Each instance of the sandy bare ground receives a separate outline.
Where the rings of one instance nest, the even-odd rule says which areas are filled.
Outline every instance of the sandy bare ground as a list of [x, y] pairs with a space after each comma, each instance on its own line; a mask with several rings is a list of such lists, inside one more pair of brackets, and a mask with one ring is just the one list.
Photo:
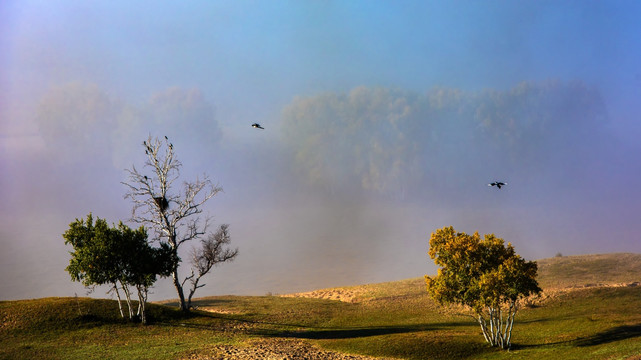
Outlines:
[[351, 355], [320, 349], [304, 341], [300, 340], [276, 338], [267, 338], [254, 341], [245, 347], [226, 345], [222, 345], [214, 346], [208, 350], [208, 354], [193, 355], [185, 359], [194, 360], [238, 360], [251, 359], [274, 360], [381, 360], [385, 358], [373, 358], [356, 355]]
[[285, 297], [292, 297], [313, 298], [329, 300], [334, 300], [351, 303], [358, 302], [360, 296], [363, 292], [362, 290], [354, 289], [343, 289], [338, 288], [334, 289], [327, 289], [291, 294], [279, 295]]

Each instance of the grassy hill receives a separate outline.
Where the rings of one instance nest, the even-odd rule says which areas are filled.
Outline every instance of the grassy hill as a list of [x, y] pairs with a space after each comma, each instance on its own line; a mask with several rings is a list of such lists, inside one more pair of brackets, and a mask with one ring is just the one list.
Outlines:
[[566, 359], [632, 359], [641, 357], [641, 286], [631, 286], [641, 278], [641, 254], [608, 254], [600, 255], [559, 257], [540, 261], [540, 283], [547, 292], [557, 291], [555, 296], [548, 297], [537, 307], [522, 309], [517, 316], [513, 337], [514, 349], [508, 353], [490, 348], [484, 343], [478, 327], [471, 318], [452, 314], [438, 306], [426, 294], [422, 279], [321, 290], [289, 297], [268, 296], [258, 297], [223, 296], [198, 299], [195, 303], [200, 309], [189, 315], [183, 315], [172, 307], [159, 304], [150, 304], [151, 325], [147, 327], [120, 321], [115, 301], [84, 298], [53, 298], [0, 302], [0, 359], [36, 358], [41, 359], [223, 359], [242, 359], [268, 355], [274, 358], [297, 358], [287, 351], [298, 351], [309, 358], [339, 359], [334, 351], [380, 357], [410, 359], [545, 359], [562, 357]]
[[539, 268], [539, 284], [545, 289], [583, 287], [606, 285], [621, 285], [641, 282], [641, 254], [621, 253], [608, 254], [555, 257], [537, 261]]

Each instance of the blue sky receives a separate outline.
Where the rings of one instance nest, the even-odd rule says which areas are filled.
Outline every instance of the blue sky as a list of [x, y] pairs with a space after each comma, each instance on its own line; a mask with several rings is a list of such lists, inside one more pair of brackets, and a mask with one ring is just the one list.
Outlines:
[[[234, 243], [241, 249], [237, 261], [219, 268], [202, 294], [286, 292], [412, 277], [436, 271], [426, 254], [430, 232], [447, 224], [466, 232], [493, 232], [511, 242], [527, 258], [612, 251], [640, 252], [638, 222], [641, 166], [639, 158], [641, 75], [641, 4], [636, 1], [201, 1], [179, 4], [170, 2], [8, 1], [0, 3], [0, 197], [1, 273], [17, 268], [21, 276], [0, 276], [0, 294], [6, 299], [82, 293], [64, 271], [69, 251], [60, 235], [72, 221], [91, 212], [112, 222], [128, 219], [131, 206], [124, 198], [125, 168], [143, 164], [140, 143], [149, 135], [173, 138], [187, 179], [205, 172], [226, 190], [207, 205], [216, 222], [229, 222]], [[160, 281], [154, 297], [172, 297], [170, 285]], [[484, 185], [498, 177], [510, 183], [499, 192]], [[267, 129], [259, 133], [248, 125], [261, 122]]]

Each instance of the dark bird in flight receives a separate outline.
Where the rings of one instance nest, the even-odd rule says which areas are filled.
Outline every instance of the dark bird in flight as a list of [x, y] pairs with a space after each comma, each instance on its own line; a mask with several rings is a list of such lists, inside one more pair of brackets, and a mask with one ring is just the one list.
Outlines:
[[167, 141], [168, 139], [168, 137], [166, 135], [164, 136]]
[[498, 189], [502, 188], [500, 187], [505, 185], [508, 183], [496, 181], [494, 182], [493, 182], [487, 185], [490, 186], [497, 186]]
[[261, 124], [255, 123], [251, 125], [253, 126], [252, 127], [259, 129], [265, 129], [260, 125]]

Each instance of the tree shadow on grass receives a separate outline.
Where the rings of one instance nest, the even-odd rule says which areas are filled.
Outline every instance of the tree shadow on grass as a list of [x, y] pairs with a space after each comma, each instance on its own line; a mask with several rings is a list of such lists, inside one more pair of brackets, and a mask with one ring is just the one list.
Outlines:
[[641, 337], [641, 324], [636, 324], [634, 325], [627, 325], [615, 327], [588, 337], [579, 339], [576, 341], [576, 345], [580, 347], [585, 347], [599, 345], [634, 338]]
[[[260, 333], [254, 334], [268, 337], [289, 338], [316, 341], [320, 341], [332, 348], [331, 344], [338, 345], [334, 349], [341, 351], [348, 348], [353, 352], [365, 355], [384, 356], [413, 359], [423, 358], [428, 359], [464, 359], [477, 356], [484, 353], [497, 352], [496, 348], [491, 347], [482, 342], [482, 335], [474, 336], [460, 332], [454, 327], [465, 327], [470, 325], [463, 323], [457, 322], [417, 324], [390, 326], [374, 326], [325, 328], [321, 327], [307, 328], [297, 330]], [[379, 336], [383, 338], [377, 339], [370, 338]], [[458, 335], [452, 335], [453, 331]], [[371, 347], [376, 348], [375, 352]]]
[[590, 336], [577, 338], [570, 340], [563, 340], [554, 342], [550, 342], [542, 344], [512, 344], [512, 349], [519, 350], [529, 348], [533, 348], [549, 346], [566, 345], [573, 345], [579, 347], [586, 347], [600, 345], [635, 338], [641, 337], [641, 324], [637, 324], [633, 325], [627, 325], [615, 327]]
[[294, 338], [316, 340], [350, 339], [384, 335], [408, 333], [439, 330], [451, 327], [468, 325], [461, 323], [435, 323], [433, 324], [423, 324], [399, 326], [375, 326], [334, 328], [314, 327], [307, 327], [297, 330], [254, 329], [254, 334], [259, 335], [277, 337]]
[[[226, 305], [236, 302], [232, 299], [210, 298], [204, 298], [202, 299], [197, 299], [192, 301], [191, 305], [193, 309], [197, 309], [200, 307], [208, 307], [215, 306]], [[167, 301], [159, 303], [161, 305], [175, 308], [179, 308], [180, 303], [176, 299], [171, 301]]]
[[577, 340], [562, 340], [560, 341], [548, 342], [544, 343], [528, 344], [524, 344], [516, 342], [512, 342], [510, 346], [511, 351], [512, 350], [523, 350], [527, 349], [534, 348], [553, 347], [561, 345], [566, 345], [574, 343]]

